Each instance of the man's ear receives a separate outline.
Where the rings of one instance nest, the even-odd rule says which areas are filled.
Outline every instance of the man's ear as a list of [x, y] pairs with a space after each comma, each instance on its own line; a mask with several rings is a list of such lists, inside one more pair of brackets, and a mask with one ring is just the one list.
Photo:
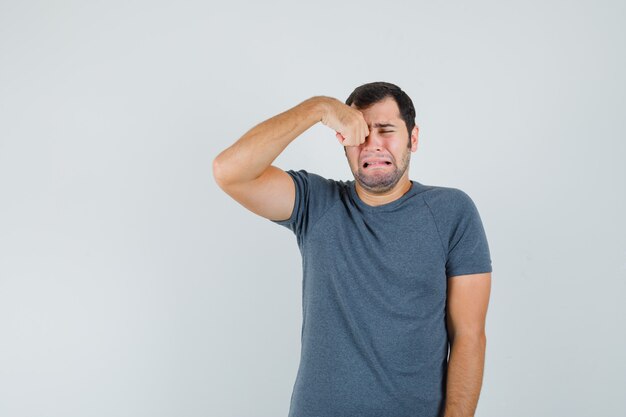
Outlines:
[[410, 140], [411, 142], [411, 151], [414, 152], [417, 150], [418, 146], [418, 137], [419, 129], [417, 125], [415, 125], [412, 131]]

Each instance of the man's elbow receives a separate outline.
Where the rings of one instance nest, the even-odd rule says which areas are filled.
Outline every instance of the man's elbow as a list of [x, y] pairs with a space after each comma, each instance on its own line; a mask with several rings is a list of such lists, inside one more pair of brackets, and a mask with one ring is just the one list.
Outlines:
[[222, 189], [228, 184], [227, 173], [225, 168], [224, 163], [219, 155], [213, 159], [212, 165], [212, 169], [213, 177], [215, 181]]
[[460, 344], [468, 346], [478, 347], [485, 349], [487, 341], [486, 334], [484, 330], [477, 330], [475, 331], [469, 331], [457, 332], [454, 334], [449, 334], [450, 344]]

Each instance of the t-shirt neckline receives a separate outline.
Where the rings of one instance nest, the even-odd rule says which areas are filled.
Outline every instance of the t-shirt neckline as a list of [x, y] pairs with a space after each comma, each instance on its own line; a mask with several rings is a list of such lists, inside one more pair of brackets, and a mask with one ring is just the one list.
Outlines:
[[364, 210], [372, 212], [376, 212], [389, 211], [394, 209], [401, 204], [407, 199], [417, 193], [418, 185], [422, 185], [418, 182], [410, 179], [411, 186], [402, 196], [395, 200], [381, 205], [376, 206], [372, 206], [366, 203], [361, 199], [356, 190], [356, 180], [351, 180], [353, 181], [349, 181], [349, 190], [352, 198], [359, 207]]

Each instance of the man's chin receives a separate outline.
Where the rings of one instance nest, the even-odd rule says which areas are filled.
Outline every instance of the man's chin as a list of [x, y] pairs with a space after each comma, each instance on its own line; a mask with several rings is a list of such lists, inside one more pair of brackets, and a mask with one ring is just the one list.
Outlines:
[[388, 175], [367, 174], [359, 173], [359, 175], [355, 176], [355, 180], [358, 182], [361, 187], [371, 192], [379, 193], [383, 193], [388, 191], [394, 188], [399, 181], [400, 177], [396, 177], [395, 175], [386, 174]]

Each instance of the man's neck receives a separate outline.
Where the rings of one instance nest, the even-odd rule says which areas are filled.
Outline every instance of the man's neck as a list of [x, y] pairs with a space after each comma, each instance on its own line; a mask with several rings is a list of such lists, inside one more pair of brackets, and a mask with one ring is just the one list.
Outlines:
[[361, 200], [368, 205], [373, 206], [378, 206], [392, 202], [402, 197], [411, 188], [412, 184], [408, 177], [403, 176], [393, 189], [381, 194], [373, 193], [361, 187], [358, 181], [355, 181], [355, 188], [358, 195]]

